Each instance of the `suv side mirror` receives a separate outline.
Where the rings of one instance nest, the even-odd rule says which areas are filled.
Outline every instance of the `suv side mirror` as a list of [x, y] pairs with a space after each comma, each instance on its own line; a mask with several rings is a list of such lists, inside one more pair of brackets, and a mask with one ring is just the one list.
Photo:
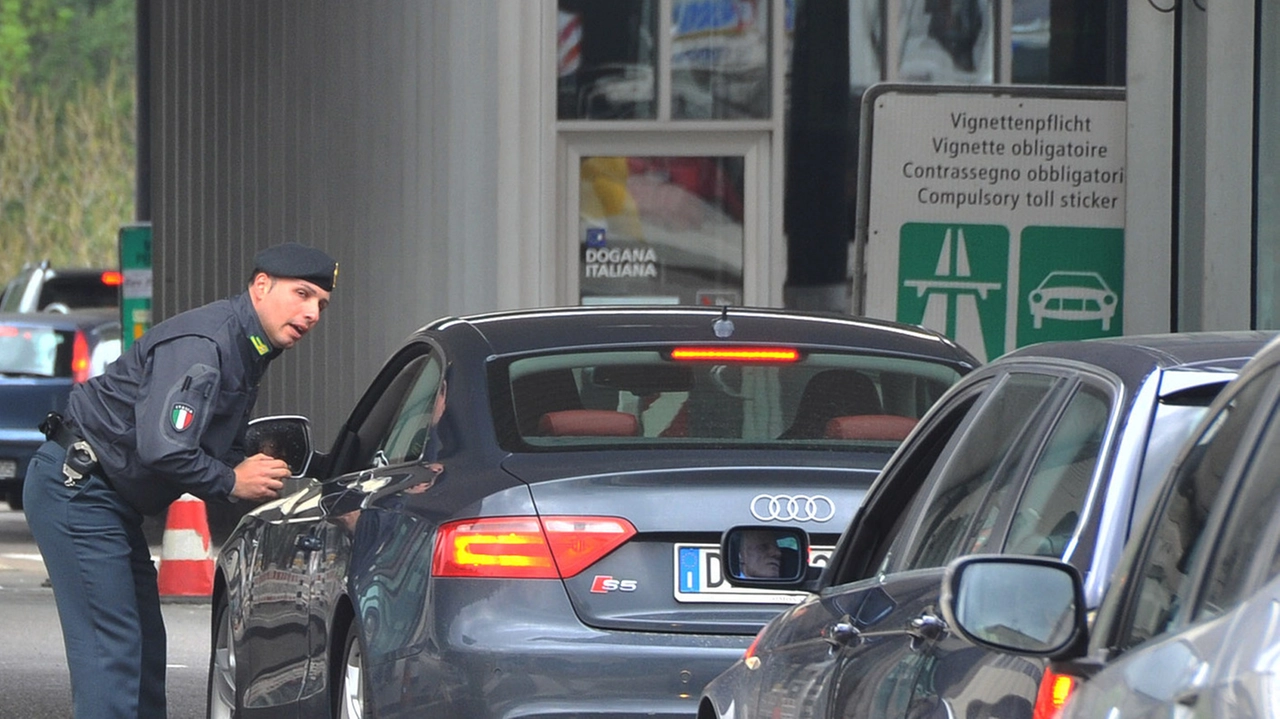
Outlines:
[[1013, 654], [1062, 660], [1083, 656], [1087, 643], [1087, 617], [1082, 581], [1075, 567], [1054, 558], [1005, 555], [973, 555], [956, 558], [946, 567], [941, 594], [941, 612], [949, 627], [967, 641], [979, 646]]
[[720, 551], [724, 576], [732, 585], [761, 588], [792, 588], [807, 578], [809, 566], [809, 543], [807, 533], [801, 529], [789, 527], [766, 527], [752, 525], [734, 527], [726, 531], [722, 538]]
[[250, 421], [246, 432], [245, 447], [246, 456], [260, 453], [285, 460], [293, 478], [300, 478], [306, 473], [311, 463], [313, 451], [310, 433], [310, 422], [305, 416], [283, 415], [258, 418]]

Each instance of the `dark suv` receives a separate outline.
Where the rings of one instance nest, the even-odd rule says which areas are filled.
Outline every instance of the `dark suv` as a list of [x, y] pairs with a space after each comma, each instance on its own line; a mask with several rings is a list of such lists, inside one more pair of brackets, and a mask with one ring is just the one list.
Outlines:
[[[1177, 452], [1221, 389], [1272, 334], [1260, 333], [1203, 333], [1052, 343], [1017, 350], [968, 374], [934, 405], [879, 475], [818, 578], [802, 564], [773, 578], [748, 578], [746, 563], [734, 564], [735, 547], [746, 539], [741, 528], [727, 531], [720, 550], [728, 580], [735, 586], [809, 591], [802, 601], [768, 623], [744, 657], [705, 687], [698, 719], [811, 718], [991, 717], [1031, 719], [1046, 661], [976, 647], [957, 636], [940, 611], [943, 573], [949, 562], [962, 555], [1034, 555], [1065, 560], [1082, 575], [1081, 606], [1096, 609], [1137, 518], [1149, 507]], [[809, 552], [810, 539], [802, 527], [781, 521], [770, 528], [778, 554]], [[1011, 591], [1006, 601], [1030, 607]]]
[[1080, 609], [1080, 576], [1074, 567], [1049, 558], [977, 556], [960, 558], [950, 566], [943, 607], [953, 628], [985, 648], [1053, 659], [1058, 694], [1080, 679], [1086, 680], [1063, 709], [1062, 717], [1280, 717], [1275, 695], [1277, 658], [1280, 654], [1277, 614], [1280, 598], [1280, 487], [1276, 470], [1280, 454], [1280, 344], [1274, 342], [1256, 356], [1215, 402], [1191, 441], [1186, 443], [1144, 522], [1128, 546], [1101, 606], [1092, 617]]
[[0, 312], [65, 311], [77, 309], [119, 307], [122, 276], [119, 271], [111, 269], [73, 268], [52, 268], [47, 260], [35, 265], [28, 265], [8, 283], [0, 297]]

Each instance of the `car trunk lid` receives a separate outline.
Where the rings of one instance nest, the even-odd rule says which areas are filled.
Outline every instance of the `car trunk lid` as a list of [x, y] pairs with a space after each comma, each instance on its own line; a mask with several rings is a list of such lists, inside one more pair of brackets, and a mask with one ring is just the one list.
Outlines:
[[[738, 525], [797, 526], [808, 530], [817, 549], [809, 559], [820, 566], [850, 520], [886, 457], [869, 455], [842, 462], [818, 452], [806, 460], [794, 453], [753, 456], [748, 451], [733, 466], [709, 455], [655, 468], [651, 458], [629, 467], [625, 452], [616, 457], [547, 455], [515, 455], [504, 461], [504, 469], [529, 484], [540, 517], [622, 517], [636, 528], [636, 536], [564, 582], [578, 616], [586, 624], [600, 628], [643, 631], [751, 634], [785, 607], [799, 600], [799, 594], [738, 589], [727, 585], [720, 570], [719, 543], [724, 530]], [[569, 461], [576, 467], [571, 476], [564, 476]]]

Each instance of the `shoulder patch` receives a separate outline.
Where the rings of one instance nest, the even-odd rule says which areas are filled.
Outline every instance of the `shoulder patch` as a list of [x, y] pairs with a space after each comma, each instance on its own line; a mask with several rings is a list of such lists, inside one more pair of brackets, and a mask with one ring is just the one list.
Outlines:
[[183, 403], [175, 403], [171, 409], [170, 422], [173, 428], [179, 432], [183, 432], [193, 425], [195, 415], [194, 410], [190, 405]]

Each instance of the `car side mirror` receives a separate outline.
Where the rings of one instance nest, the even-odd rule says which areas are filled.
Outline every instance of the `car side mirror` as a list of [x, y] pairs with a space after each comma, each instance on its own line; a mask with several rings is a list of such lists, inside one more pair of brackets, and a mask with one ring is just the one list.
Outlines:
[[789, 588], [807, 579], [809, 564], [809, 542], [807, 533], [802, 529], [790, 527], [766, 527], [753, 525], [732, 527], [722, 537], [720, 553], [725, 577], [734, 586], [765, 588]]
[[1053, 558], [1009, 555], [972, 555], [954, 559], [945, 570], [941, 595], [941, 612], [949, 627], [967, 641], [979, 646], [1013, 654], [1061, 660], [1082, 657], [1087, 645], [1087, 614], [1081, 578], [1074, 566]]
[[293, 478], [299, 478], [305, 475], [310, 465], [313, 454], [309, 421], [306, 417], [291, 415], [260, 417], [250, 421], [246, 432], [245, 447], [246, 457], [259, 453], [285, 460]]

